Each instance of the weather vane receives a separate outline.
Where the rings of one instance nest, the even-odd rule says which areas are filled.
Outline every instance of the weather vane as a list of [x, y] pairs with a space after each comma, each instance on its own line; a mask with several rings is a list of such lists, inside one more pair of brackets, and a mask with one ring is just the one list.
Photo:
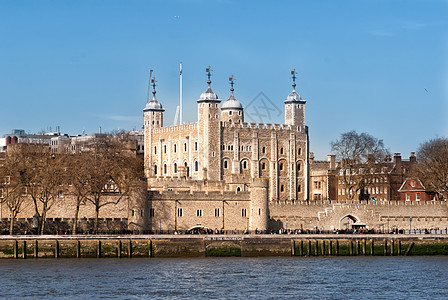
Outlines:
[[208, 79], [207, 83], [210, 84], [211, 82], [210, 77], [211, 79], [211, 72], [214, 70], [211, 70], [211, 66], [209, 65], [206, 69], [206, 74], [207, 72]]
[[155, 92], [156, 82], [155, 75], [151, 80], [152, 85], [153, 89], [153, 94]]

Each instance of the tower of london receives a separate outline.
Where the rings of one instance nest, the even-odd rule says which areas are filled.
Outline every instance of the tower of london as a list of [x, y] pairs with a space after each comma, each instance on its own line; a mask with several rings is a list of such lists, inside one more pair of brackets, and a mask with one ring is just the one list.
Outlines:
[[155, 79], [152, 79], [153, 96], [144, 109], [144, 167], [150, 193], [148, 203], [141, 215], [146, 227], [156, 230], [186, 230], [195, 226], [228, 230], [266, 230], [268, 226], [269, 207], [278, 203], [291, 204], [308, 199], [308, 160], [309, 146], [308, 129], [305, 123], [305, 102], [296, 91], [296, 78], [295, 71], [291, 72], [293, 81], [292, 90], [284, 101], [285, 113], [285, 124], [248, 123], [244, 121], [244, 107], [234, 94], [233, 77], [230, 78], [231, 90], [227, 100], [222, 101], [212, 89], [211, 70], [207, 68], [207, 87], [197, 101], [198, 114], [197, 122], [171, 126], [164, 126], [164, 113], [163, 102], [156, 98]]

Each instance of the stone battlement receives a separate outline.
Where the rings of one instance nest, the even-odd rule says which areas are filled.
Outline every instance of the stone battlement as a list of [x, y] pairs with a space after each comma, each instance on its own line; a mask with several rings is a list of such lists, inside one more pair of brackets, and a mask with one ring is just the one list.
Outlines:
[[181, 131], [186, 130], [196, 129], [197, 127], [197, 123], [190, 123], [186, 124], [176, 125], [152, 129], [153, 133], [169, 133]]
[[293, 126], [284, 124], [260, 123], [246, 123], [248, 122], [239, 123], [221, 122], [222, 126], [223, 127], [232, 128], [251, 129], [255, 129], [286, 130], [291, 130]]

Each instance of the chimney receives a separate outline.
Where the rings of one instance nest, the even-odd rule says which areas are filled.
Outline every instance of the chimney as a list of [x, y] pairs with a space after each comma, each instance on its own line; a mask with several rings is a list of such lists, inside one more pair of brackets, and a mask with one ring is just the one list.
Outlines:
[[335, 169], [336, 167], [336, 156], [334, 155], [328, 155], [329, 168], [331, 169]]
[[401, 154], [402, 153], [394, 153], [394, 158], [395, 168], [397, 172], [401, 172], [402, 165]]
[[411, 152], [410, 154], [410, 158], [409, 159], [411, 163], [415, 163], [416, 161], [416, 159], [415, 152]]

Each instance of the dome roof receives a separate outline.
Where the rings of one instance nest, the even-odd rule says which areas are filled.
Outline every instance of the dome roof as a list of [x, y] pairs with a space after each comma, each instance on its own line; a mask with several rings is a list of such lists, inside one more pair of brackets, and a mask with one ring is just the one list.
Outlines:
[[206, 91], [202, 93], [198, 101], [204, 101], [215, 100], [220, 101], [217, 94], [213, 92], [210, 86], [211, 85], [209, 85]]
[[155, 97], [155, 95], [154, 95], [151, 101], [147, 103], [144, 109], [144, 111], [151, 110], [164, 110], [161, 104]]
[[287, 100], [286, 98], [285, 102], [295, 102], [303, 100], [300, 96], [295, 90], [295, 89], [287, 96]]
[[234, 98], [233, 93], [229, 98], [229, 99], [225, 101], [222, 105], [222, 109], [239, 109], [239, 110], [243, 109], [242, 105], [238, 100]]

